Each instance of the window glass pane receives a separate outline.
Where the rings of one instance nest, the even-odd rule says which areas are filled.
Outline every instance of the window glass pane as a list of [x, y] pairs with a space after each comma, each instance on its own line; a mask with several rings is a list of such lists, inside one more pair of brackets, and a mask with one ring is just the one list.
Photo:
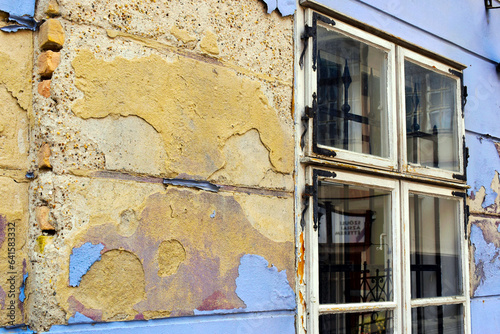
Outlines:
[[462, 295], [462, 290], [459, 227], [459, 201], [415, 194], [410, 194], [410, 222], [411, 298], [424, 298], [445, 296]]
[[345, 35], [318, 26], [317, 35], [318, 55], [317, 86], [318, 103], [317, 122], [317, 144], [385, 157], [389, 156], [388, 144], [387, 93], [387, 53], [381, 50], [358, 41]]
[[359, 303], [389, 301], [393, 299], [392, 257], [393, 253], [391, 227], [391, 195], [389, 191], [325, 182], [320, 182], [318, 192], [318, 234], [319, 270], [319, 297], [320, 303]]
[[358, 313], [342, 314], [335, 314], [321, 315], [319, 318], [319, 334], [357, 334], [361, 333], [366, 334], [386, 334], [393, 333], [393, 311], [387, 311]]
[[405, 86], [407, 151], [408, 161], [411, 163], [454, 171], [458, 171], [459, 167], [458, 156], [458, 127], [456, 97], [457, 81], [451, 78], [415, 64], [409, 61], [405, 61]]
[[412, 333], [427, 334], [425, 333], [459, 334], [464, 333], [463, 314], [463, 309], [462, 305], [446, 305], [442, 306], [434, 306], [414, 308], [412, 310]]

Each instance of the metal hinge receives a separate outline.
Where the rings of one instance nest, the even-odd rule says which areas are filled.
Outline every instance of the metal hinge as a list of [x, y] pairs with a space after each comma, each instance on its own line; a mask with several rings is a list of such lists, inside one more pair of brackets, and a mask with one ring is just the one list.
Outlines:
[[[309, 42], [309, 38], [313, 37], [315, 40], [316, 36], [316, 26], [314, 23], [312, 27], [311, 27], [306, 24], [304, 28], [304, 32], [302, 33], [300, 38], [303, 42], [304, 46], [303, 50], [300, 56], [299, 63], [300, 68], [303, 68], [303, 64], [306, 50], [307, 50]], [[315, 64], [313, 67], [314, 71], [315, 69]]]
[[464, 236], [467, 241], [468, 225], [470, 212], [469, 209], [469, 205], [466, 204], [467, 193], [458, 191], [453, 191], [452, 194], [454, 196], [462, 198], [464, 202]]
[[308, 130], [309, 120], [310, 119], [315, 117], [317, 109], [317, 98], [316, 93], [313, 93], [313, 100], [312, 107], [307, 106], [306, 105], [304, 114], [301, 118], [302, 123], [304, 128], [304, 130], [301, 136], [300, 145], [302, 150], [304, 150], [305, 144], [305, 137]]
[[312, 18], [312, 26], [305, 25], [304, 31], [301, 35], [301, 39], [304, 44], [304, 48], [300, 56], [299, 63], [300, 68], [302, 69], [304, 61], [305, 53], [307, 49], [309, 42], [309, 38], [313, 38], [313, 59], [312, 69], [316, 72], [317, 52], [317, 21], [319, 20], [323, 22], [332, 26], [336, 25], [334, 21], [324, 16], [314, 12]]
[[465, 140], [465, 136], [463, 136], [463, 174], [453, 174], [452, 177], [458, 180], [465, 181], [467, 181], [467, 171], [469, 155], [469, 149], [466, 145]]

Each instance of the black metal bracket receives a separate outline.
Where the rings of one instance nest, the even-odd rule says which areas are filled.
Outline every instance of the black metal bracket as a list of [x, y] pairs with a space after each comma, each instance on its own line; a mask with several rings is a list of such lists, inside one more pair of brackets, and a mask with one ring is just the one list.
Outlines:
[[466, 200], [467, 196], [466, 192], [454, 191], [452, 193], [453, 197], [454, 196], [462, 198], [464, 202], [464, 236], [467, 241], [467, 239], [468, 225], [470, 212], [469, 211], [469, 207], [466, 203]]
[[304, 48], [300, 56], [299, 63], [300, 68], [303, 68], [305, 53], [307, 49], [309, 42], [309, 38], [313, 37], [313, 62], [312, 69], [316, 72], [317, 54], [317, 23], [318, 19], [323, 22], [331, 25], [335, 25], [334, 21], [324, 16], [314, 12], [312, 22], [312, 26], [305, 25], [304, 30], [300, 37], [304, 44]]
[[[303, 50], [300, 56], [299, 63], [300, 68], [303, 68], [304, 59], [306, 50], [307, 50], [309, 42], [309, 38], [311, 38], [312, 37], [315, 41], [316, 37], [316, 21], [313, 21], [313, 27], [309, 26], [306, 24], [304, 28], [304, 32], [302, 33], [300, 38], [303, 42], [304, 45]], [[316, 69], [314, 63], [313, 67], [314, 71]]]
[[309, 119], [314, 119], [316, 115], [317, 109], [317, 98], [316, 93], [313, 93], [313, 100], [312, 107], [307, 106], [306, 105], [304, 114], [301, 118], [302, 123], [304, 128], [304, 130], [301, 136], [300, 145], [302, 150], [304, 150], [305, 144], [305, 137], [308, 130], [309, 124]]
[[318, 200], [317, 196], [318, 190], [318, 183], [319, 185], [318, 178], [319, 176], [323, 177], [334, 178], [337, 176], [335, 172], [326, 171], [322, 170], [314, 169], [313, 172], [313, 183], [311, 191], [313, 198], [314, 203], [313, 208], [313, 225], [314, 231], [318, 231]]
[[499, 9], [500, 7], [500, 6], [493, 6], [493, 1], [491, 0], [485, 0], [485, 7], [487, 10], [490, 9]]
[[468, 87], [464, 85], [463, 74], [462, 72], [451, 69], [449, 69], [449, 72], [454, 75], [458, 77], [460, 79], [461, 93], [461, 102], [462, 114], [462, 118], [464, 118], [465, 104], [466, 106], [468, 94], [467, 88]]
[[466, 146], [465, 137], [464, 135], [462, 139], [463, 141], [463, 174], [453, 174], [452, 177], [458, 180], [465, 181], [467, 181], [467, 171], [469, 155], [469, 148]]

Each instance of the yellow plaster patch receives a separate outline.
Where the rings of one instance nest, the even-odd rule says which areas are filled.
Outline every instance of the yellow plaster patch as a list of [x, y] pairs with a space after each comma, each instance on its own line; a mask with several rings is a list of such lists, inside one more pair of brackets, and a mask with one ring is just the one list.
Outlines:
[[275, 172], [270, 163], [269, 152], [263, 144], [257, 131], [253, 129], [244, 134], [231, 137], [226, 142], [223, 149], [224, 158], [226, 162], [224, 166], [209, 178], [216, 183], [229, 183], [238, 185], [253, 186], [258, 186], [268, 188], [280, 188], [293, 191], [293, 176]]
[[170, 31], [173, 36], [184, 43], [185, 44], [191, 42], [196, 41], [196, 37], [192, 36], [186, 31], [177, 27], [178, 26], [173, 26]]
[[32, 111], [32, 87], [31, 83], [33, 64], [32, 32], [24, 30], [14, 33], [0, 33], [0, 83], [4, 84], [9, 92], [16, 98], [18, 103], [25, 111]]
[[292, 224], [294, 216], [293, 213], [293, 198], [283, 198], [260, 196], [241, 194], [235, 194], [233, 198], [241, 205], [246, 217], [253, 227], [268, 238], [276, 242], [285, 242], [293, 239], [294, 235], [294, 224]]
[[[0, 188], [2, 192], [0, 199], [0, 242], [0, 270], [1, 274], [0, 287], [4, 292], [8, 292], [10, 288], [10, 284], [7, 280], [6, 273], [11, 272], [15, 272], [15, 289], [16, 293], [15, 298], [17, 301], [19, 289], [23, 280], [23, 260], [26, 259], [26, 245], [28, 217], [28, 183], [17, 183], [12, 179], [8, 177], [0, 177]], [[14, 320], [14, 324], [19, 324], [23, 323], [23, 315], [16, 301], [15, 308], [15, 319], [10, 319], [7, 307], [2, 309], [0, 304], [0, 327], [7, 326], [10, 321]], [[12, 241], [7, 238], [15, 238], [15, 262], [12, 269], [9, 259], [9, 254], [13, 253], [8, 249], [12, 247]], [[5, 307], [11, 299], [7, 296], [5, 300]]]
[[176, 240], [166, 240], [161, 243], [158, 249], [158, 255], [157, 253], [159, 271], [158, 269], [158, 276], [163, 277], [168, 276], [176, 273], [180, 264], [186, 259], [186, 252], [184, 248], [180, 242]]
[[291, 173], [293, 169], [293, 135], [291, 127], [280, 120], [277, 111], [272, 108], [262, 91], [260, 83], [238, 75], [233, 71], [219, 66], [181, 57], [170, 63], [156, 55], [132, 60], [117, 58], [111, 62], [98, 59], [87, 49], [78, 54], [72, 63], [75, 70], [77, 88], [84, 92], [84, 97], [74, 103], [73, 110], [76, 115], [83, 118], [101, 118], [112, 114], [125, 116], [134, 115], [140, 117], [153, 126], [162, 136], [169, 158], [165, 163], [173, 172], [199, 176], [206, 178], [225, 164], [221, 150], [226, 140], [235, 134], [242, 134], [252, 129], [257, 130], [264, 145], [270, 152], [270, 161], [276, 172]]
[[145, 287], [144, 274], [141, 262], [136, 255], [130, 252], [121, 250], [110, 250], [102, 255], [101, 260], [94, 263], [87, 273], [83, 276], [79, 287], [74, 288], [74, 297], [87, 308], [99, 310], [103, 312], [103, 321], [124, 320], [132, 320], [137, 312], [132, 307], [145, 297]]
[[209, 31], [206, 31], [204, 36], [200, 44], [200, 48], [205, 52], [210, 54], [217, 55], [219, 54], [219, 49], [217, 43], [217, 36], [212, 32], [208, 30]]

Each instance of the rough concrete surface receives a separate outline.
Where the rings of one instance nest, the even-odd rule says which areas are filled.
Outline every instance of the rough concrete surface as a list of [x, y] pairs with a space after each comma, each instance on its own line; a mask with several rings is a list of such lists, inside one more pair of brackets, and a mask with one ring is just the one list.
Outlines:
[[[238, 308], [242, 312], [256, 312], [260, 306], [248, 307], [236, 289], [239, 271], [249, 255], [259, 258], [263, 279], [252, 286], [256, 295], [263, 291], [262, 310], [279, 311], [293, 309], [295, 299], [293, 197], [294, 144], [292, 111], [293, 79], [293, 21], [276, 11], [268, 15], [266, 4], [257, 0], [203, 1], [131, 1], [111, 0], [93, 1], [39, 0], [35, 19], [48, 19], [40, 32], [3, 35], [21, 40], [22, 34], [28, 35], [30, 58], [22, 57], [12, 48], [0, 49], [1, 65], [19, 72], [0, 75], [0, 90], [12, 107], [0, 109], [9, 119], [9, 125], [0, 128], [6, 139], [14, 165], [33, 170], [34, 177], [25, 188], [26, 212], [30, 213], [26, 244], [29, 275], [26, 281], [23, 322], [35, 331], [45, 331], [55, 325], [71, 323], [125, 321], [194, 315], [196, 309], [218, 313]], [[162, 177], [209, 181], [223, 187], [218, 193], [162, 185]], [[268, 303], [275, 290], [284, 295], [286, 303]], [[13, 132], [15, 121], [23, 131]], [[18, 77], [27, 78], [22, 86]]]

